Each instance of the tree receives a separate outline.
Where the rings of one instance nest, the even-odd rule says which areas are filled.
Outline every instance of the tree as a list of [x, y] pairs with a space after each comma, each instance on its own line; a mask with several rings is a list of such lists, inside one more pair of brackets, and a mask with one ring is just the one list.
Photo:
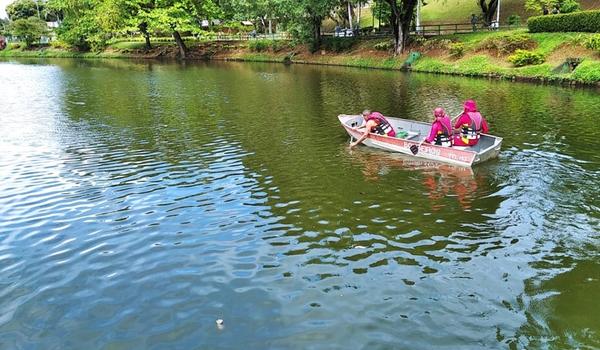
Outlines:
[[46, 4], [51, 11], [55, 12], [62, 22], [57, 31], [58, 37], [66, 43], [80, 50], [85, 51], [92, 49], [101, 49], [105, 43], [105, 36], [99, 23], [97, 13], [94, 9], [100, 4], [100, 0], [49, 0]]
[[279, 4], [279, 10], [280, 12], [279, 19], [288, 26], [288, 30], [294, 35], [300, 39], [310, 43], [311, 49], [313, 52], [319, 49], [321, 45], [321, 24], [324, 19], [329, 16], [334, 8], [339, 4], [339, 0], [282, 0]]
[[17, 0], [6, 6], [6, 12], [10, 20], [13, 21], [20, 19], [27, 19], [31, 17], [37, 16], [41, 18], [41, 11], [43, 11], [44, 7], [43, 3], [38, 3], [33, 0]]
[[581, 9], [579, 3], [575, 0], [525, 0], [525, 9], [533, 11], [540, 13], [544, 13], [544, 9], [550, 12], [555, 8], [559, 9], [561, 13], [568, 13], [577, 11]]
[[397, 55], [403, 53], [407, 45], [410, 34], [410, 26], [413, 18], [417, 3], [417, 0], [385, 0], [390, 7], [391, 11], [390, 18], [390, 22], [394, 35], [394, 54]]
[[14, 36], [18, 37], [24, 41], [27, 47], [31, 47], [34, 42], [39, 40], [41, 36], [47, 32], [47, 26], [45, 22], [37, 17], [31, 17], [26, 19], [18, 19], [11, 22], [10, 27], [10, 33]]
[[560, 4], [560, 12], [563, 13], [570, 13], [578, 11], [582, 10], [581, 9], [580, 4], [575, 0], [564, 0], [559, 2]]
[[483, 16], [483, 20], [485, 24], [489, 26], [494, 20], [494, 16], [496, 13], [498, 5], [498, 0], [476, 0], [482, 12]]
[[0, 35], [6, 35], [6, 34], [9, 30], [9, 20], [2, 18], [0, 18]]
[[203, 16], [211, 17], [220, 12], [219, 9], [212, 0], [148, 0], [146, 4], [151, 4], [143, 8], [145, 12], [143, 16], [144, 20], [147, 24], [146, 30], [158, 32], [170, 32], [172, 35], [179, 49], [179, 57], [183, 59], [187, 58], [188, 49], [182, 38], [181, 33], [198, 33], [200, 30], [198, 23]]

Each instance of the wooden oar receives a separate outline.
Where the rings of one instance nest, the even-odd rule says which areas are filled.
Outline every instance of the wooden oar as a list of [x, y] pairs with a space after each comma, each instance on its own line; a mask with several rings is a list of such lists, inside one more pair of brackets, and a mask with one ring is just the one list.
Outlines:
[[424, 143], [425, 139], [418, 144], [420, 145], [411, 145], [409, 149], [414, 154], [412, 155], [417, 155], [419, 149], [423, 143]]

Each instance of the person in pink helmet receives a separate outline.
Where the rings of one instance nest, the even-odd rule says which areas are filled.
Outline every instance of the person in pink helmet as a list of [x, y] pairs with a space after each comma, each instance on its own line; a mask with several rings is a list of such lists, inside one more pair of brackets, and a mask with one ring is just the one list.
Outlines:
[[478, 143], [481, 133], [487, 133], [489, 130], [487, 123], [483, 116], [478, 112], [476, 103], [472, 100], [467, 100], [464, 104], [464, 111], [458, 118], [454, 126], [454, 130], [458, 134], [454, 135], [453, 144], [456, 146], [473, 146]]
[[396, 133], [394, 129], [387, 119], [379, 112], [372, 112], [369, 110], [364, 110], [362, 115], [366, 123], [364, 127], [365, 127], [365, 132], [359, 139], [349, 145], [352, 148], [359, 144], [367, 138], [371, 132], [391, 137], [395, 137]]
[[445, 147], [451, 147], [452, 145], [453, 131], [451, 121], [449, 117], [445, 112], [443, 108], [438, 107], [434, 111], [434, 118], [429, 135], [425, 140], [426, 143], [433, 144]]

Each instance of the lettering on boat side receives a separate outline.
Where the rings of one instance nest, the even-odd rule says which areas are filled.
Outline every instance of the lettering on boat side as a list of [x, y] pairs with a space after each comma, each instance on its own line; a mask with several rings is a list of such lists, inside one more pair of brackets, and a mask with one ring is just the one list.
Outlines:
[[[421, 145], [419, 148], [419, 153], [425, 153], [436, 156], [443, 157], [448, 159], [466, 163], [470, 163], [471, 160], [469, 156], [461, 153], [455, 152], [451, 150], [437, 147], [433, 147], [425, 145]], [[414, 143], [407, 142], [403, 142], [403, 147], [409, 149]]]

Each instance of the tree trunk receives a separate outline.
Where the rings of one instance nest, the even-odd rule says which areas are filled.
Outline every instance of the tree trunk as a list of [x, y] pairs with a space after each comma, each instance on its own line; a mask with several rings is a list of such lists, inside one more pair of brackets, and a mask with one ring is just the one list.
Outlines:
[[143, 33], [145, 38], [145, 50], [148, 51], [152, 49], [151, 43], [150, 40], [150, 36], [148, 32], [144, 32], [146, 33]]
[[395, 56], [403, 53], [407, 45], [410, 35], [410, 27], [417, 0], [385, 0], [390, 5], [391, 9], [390, 23], [393, 29], [395, 42], [394, 49], [394, 54]]
[[143, 35], [145, 39], [145, 51], [148, 51], [152, 49], [150, 41], [150, 36], [147, 29], [149, 27], [148, 26], [147, 22], [141, 22], [138, 26], [138, 27]]
[[347, 4], [348, 12], [348, 16], [349, 26], [350, 30], [353, 30], [352, 10], [351, 8], [350, 1], [348, 1]]
[[479, 7], [481, 8], [483, 15], [483, 20], [485, 24], [489, 26], [492, 23], [494, 15], [496, 12], [498, 4], [498, 0], [482, 0], [478, 0]]
[[399, 20], [399, 10], [397, 5], [396, 0], [386, 0], [391, 8], [390, 21], [390, 25], [393, 31], [394, 37], [394, 56], [401, 54], [403, 49], [402, 42], [402, 38], [401, 34], [402, 30], [401, 24]]
[[318, 17], [313, 17], [313, 35], [314, 45], [313, 47], [315, 51], [319, 50], [321, 45], [321, 24], [322, 20], [321, 17], [316, 16]]
[[176, 30], [175, 31], [174, 29], [172, 34], [174, 38], [179, 49], [181, 59], [185, 59], [187, 55], [188, 50], [184, 42], [181, 37], [180, 33]]

